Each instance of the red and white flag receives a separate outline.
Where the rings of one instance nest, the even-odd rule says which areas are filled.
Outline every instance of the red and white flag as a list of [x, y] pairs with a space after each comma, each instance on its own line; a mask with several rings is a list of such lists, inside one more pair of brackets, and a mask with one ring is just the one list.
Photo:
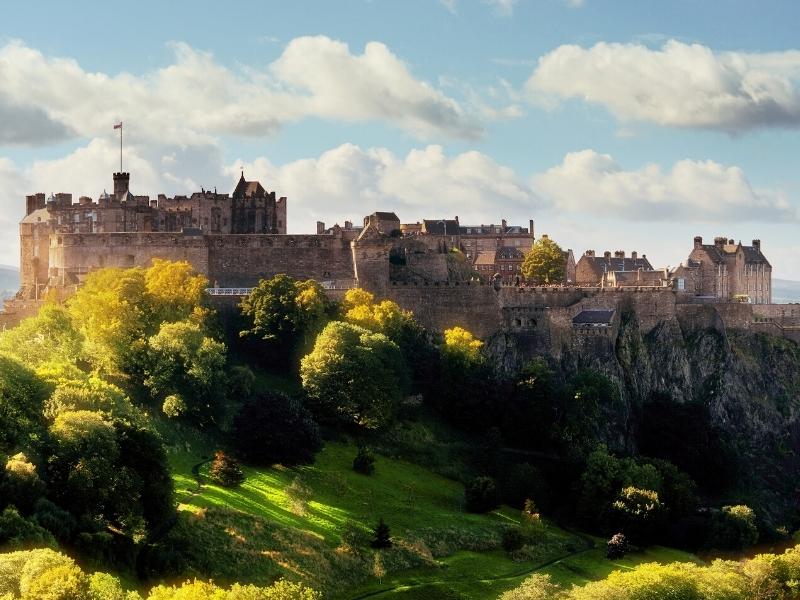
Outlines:
[[113, 129], [121, 129], [123, 124], [121, 121], [113, 126]]

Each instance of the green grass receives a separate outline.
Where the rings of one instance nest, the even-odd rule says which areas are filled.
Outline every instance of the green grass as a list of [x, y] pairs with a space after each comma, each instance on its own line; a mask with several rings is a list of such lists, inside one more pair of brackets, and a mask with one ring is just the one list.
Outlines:
[[[199, 490], [191, 469], [207, 454], [178, 451], [169, 455], [182, 517], [179, 528], [191, 542], [189, 553], [195, 574], [225, 583], [239, 580], [265, 584], [279, 577], [301, 579], [333, 598], [448, 599], [489, 600], [518, 585], [535, 570], [550, 574], [555, 582], [567, 586], [603, 578], [613, 570], [651, 561], [697, 560], [690, 555], [659, 546], [614, 562], [604, 558], [604, 540], [596, 540], [597, 548], [587, 549], [587, 539], [546, 523], [537, 543], [525, 555], [513, 560], [499, 548], [502, 529], [519, 523], [519, 512], [505, 506], [484, 516], [467, 513], [462, 508], [463, 486], [410, 462], [378, 456], [373, 476], [358, 475], [350, 467], [357, 448], [351, 444], [329, 443], [317, 457], [316, 464], [292, 469], [277, 466], [269, 469], [245, 468], [246, 479], [240, 488], [230, 489], [211, 484], [205, 477]], [[380, 517], [389, 524], [395, 544], [391, 550], [375, 553], [365, 542]], [[355, 526], [364, 538], [356, 551], [342, 545], [342, 533]], [[308, 493], [304, 502], [288, 491], [299, 483]], [[376, 561], [380, 561], [384, 575], [376, 577]], [[207, 470], [207, 463], [200, 469], [201, 475]]]

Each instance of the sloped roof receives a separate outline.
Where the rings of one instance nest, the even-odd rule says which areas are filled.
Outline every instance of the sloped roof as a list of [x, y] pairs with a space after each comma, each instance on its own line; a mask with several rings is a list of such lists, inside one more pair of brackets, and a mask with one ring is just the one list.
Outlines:
[[393, 212], [383, 212], [377, 211], [372, 214], [378, 219], [381, 220], [385, 220], [400, 221], [396, 214]]
[[496, 251], [480, 251], [477, 255], [475, 262], [476, 265], [495, 265]]
[[49, 220], [49, 216], [48, 212], [46, 208], [39, 208], [27, 215], [22, 219], [21, 223], [29, 223], [46, 222]]
[[574, 317], [572, 321], [574, 325], [580, 325], [584, 324], [593, 325], [610, 325], [612, 321], [615, 311], [612, 309], [592, 309], [588, 310], [583, 310]]
[[234, 198], [251, 197], [260, 197], [265, 196], [266, 192], [265, 190], [258, 181], [245, 181], [243, 174], [243, 172], [232, 195]]
[[439, 235], [458, 235], [460, 230], [458, 222], [454, 220], [423, 220], [424, 229], [428, 234]]
[[511, 247], [505, 246], [497, 249], [497, 254], [496, 258], [504, 260], [524, 259], [524, 253], [516, 247]]

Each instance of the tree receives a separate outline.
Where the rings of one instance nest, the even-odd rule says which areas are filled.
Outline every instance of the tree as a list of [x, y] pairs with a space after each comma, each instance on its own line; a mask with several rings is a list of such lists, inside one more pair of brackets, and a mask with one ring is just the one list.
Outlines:
[[47, 395], [47, 390], [43, 381], [32, 371], [17, 360], [5, 355], [0, 355], [0, 451], [8, 453], [18, 449], [29, 447], [42, 437], [44, 426], [42, 415], [43, 402]]
[[521, 269], [526, 279], [538, 285], [554, 284], [563, 282], [564, 275], [565, 259], [561, 247], [554, 241], [548, 237], [542, 236], [533, 245], [525, 256]]
[[661, 525], [664, 514], [664, 509], [659, 499], [658, 493], [652, 490], [640, 489], [633, 486], [628, 486], [620, 491], [616, 499], [612, 504], [612, 522], [636, 544], [651, 544]]
[[0, 481], [0, 506], [12, 504], [26, 515], [31, 513], [37, 501], [45, 493], [45, 485], [37, 473], [36, 466], [30, 462], [25, 454], [18, 453], [7, 460], [5, 470]]
[[248, 326], [240, 332], [240, 337], [261, 340], [262, 351], [266, 349], [265, 360], [273, 366], [277, 364], [287, 367], [293, 364], [299, 353], [303, 353], [327, 320], [330, 304], [321, 286], [313, 280], [298, 281], [285, 274], [280, 274], [270, 279], [261, 281], [241, 303], [241, 310]]
[[25, 519], [14, 506], [8, 506], [0, 514], [0, 547], [4, 550], [16, 550], [37, 547], [54, 547], [57, 543], [50, 532], [38, 524], [35, 520]]
[[498, 506], [497, 488], [494, 480], [489, 477], [481, 476], [475, 478], [466, 485], [464, 491], [465, 507], [468, 512], [479, 513], [484, 513], [492, 510]]
[[382, 517], [373, 532], [373, 538], [370, 544], [372, 548], [379, 549], [383, 549], [391, 547], [392, 545], [389, 526], [385, 523]]
[[256, 465], [269, 466], [279, 463], [288, 466], [313, 463], [315, 454], [322, 449], [323, 444], [317, 423], [313, 419], [310, 413], [299, 400], [291, 398], [280, 392], [270, 391], [258, 395], [244, 403], [233, 421], [233, 441], [240, 456]]
[[561, 588], [552, 583], [549, 575], [534, 574], [524, 580], [524, 582], [518, 587], [503, 593], [498, 600], [554, 600], [561, 597]]
[[11, 354], [28, 366], [37, 367], [46, 362], [52, 361], [73, 363], [82, 357], [84, 340], [82, 335], [77, 331], [70, 314], [65, 308], [55, 304], [45, 304], [36, 315], [23, 320], [16, 327], [0, 332], [0, 352]]
[[224, 487], [237, 487], [246, 479], [238, 462], [233, 458], [223, 451], [217, 450], [209, 472], [209, 478], [213, 481]]
[[623, 558], [629, 551], [629, 545], [626, 536], [621, 533], [616, 533], [607, 541], [607, 547], [606, 558], [613, 560], [617, 560]]
[[759, 535], [757, 529], [755, 512], [749, 507], [745, 505], [736, 505], [732, 506], [723, 506], [721, 510], [715, 511], [712, 516], [710, 536], [707, 544], [710, 548], [722, 550], [740, 550], [756, 543]]
[[481, 362], [482, 358], [480, 352], [483, 342], [475, 338], [472, 333], [461, 327], [455, 327], [444, 331], [444, 344], [442, 348], [442, 352], [449, 360], [460, 364], [466, 367], [473, 363]]
[[144, 273], [145, 290], [150, 304], [152, 313], [151, 320], [154, 326], [164, 322], [172, 322], [185, 320], [194, 315], [204, 317], [205, 290], [208, 286], [208, 281], [206, 277], [196, 273], [190, 263], [186, 261], [172, 261], [154, 258], [151, 267], [147, 268]]
[[366, 475], [371, 475], [375, 469], [374, 465], [375, 461], [375, 458], [371, 451], [365, 446], [359, 446], [357, 453], [353, 460], [352, 466], [354, 471]]
[[390, 423], [405, 393], [407, 384], [407, 369], [398, 346], [383, 334], [375, 334], [361, 327], [338, 321], [333, 321], [327, 325], [317, 338], [313, 351], [302, 359], [300, 372], [303, 386], [310, 398], [322, 415], [369, 429], [378, 429]]
[[214, 421], [218, 414], [224, 397], [226, 350], [225, 345], [206, 335], [201, 326], [190, 321], [162, 323], [157, 334], [148, 339], [148, 357], [144, 383], [155, 398], [162, 401], [171, 394], [178, 394], [186, 404], [185, 414], [203, 422]]

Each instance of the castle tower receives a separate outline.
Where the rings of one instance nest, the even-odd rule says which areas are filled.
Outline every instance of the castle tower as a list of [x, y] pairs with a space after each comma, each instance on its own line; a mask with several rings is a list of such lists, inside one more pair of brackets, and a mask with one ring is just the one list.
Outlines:
[[129, 190], [130, 173], [126, 172], [118, 172], [113, 174], [114, 190], [114, 194], [117, 199], [123, 199], [127, 197]]

